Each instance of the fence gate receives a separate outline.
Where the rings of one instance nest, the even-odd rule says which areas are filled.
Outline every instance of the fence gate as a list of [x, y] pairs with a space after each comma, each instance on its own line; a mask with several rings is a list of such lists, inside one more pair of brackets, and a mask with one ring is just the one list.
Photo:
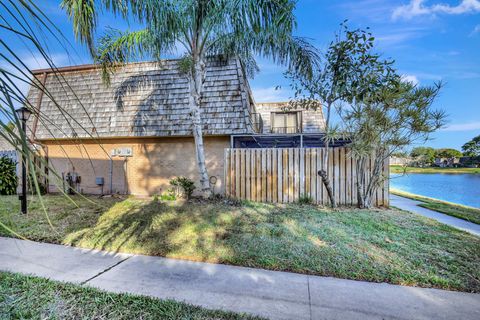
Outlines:
[[[227, 196], [243, 199], [262, 202], [274, 202], [283, 203], [296, 202], [302, 196], [309, 196], [315, 203], [328, 205], [328, 194], [317, 172], [321, 169], [325, 148], [274, 148], [252, 149], [237, 149], [227, 148], [225, 152], [225, 191]], [[347, 148], [343, 147], [329, 148], [330, 153], [327, 170], [335, 195], [336, 200], [339, 205], [357, 205], [356, 175], [354, 161], [350, 156]], [[373, 203], [377, 206], [389, 206], [389, 180], [385, 179], [382, 185], [377, 189]], [[383, 173], [385, 177], [389, 175], [388, 159], [384, 164]], [[367, 166], [367, 170], [373, 169], [373, 157]]]

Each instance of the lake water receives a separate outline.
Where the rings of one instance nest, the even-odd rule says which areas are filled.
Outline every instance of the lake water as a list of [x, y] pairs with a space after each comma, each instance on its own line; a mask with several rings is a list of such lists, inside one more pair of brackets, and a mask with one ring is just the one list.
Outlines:
[[416, 194], [470, 206], [480, 208], [480, 174], [426, 174], [410, 173], [405, 175], [391, 174], [391, 188], [392, 188]]

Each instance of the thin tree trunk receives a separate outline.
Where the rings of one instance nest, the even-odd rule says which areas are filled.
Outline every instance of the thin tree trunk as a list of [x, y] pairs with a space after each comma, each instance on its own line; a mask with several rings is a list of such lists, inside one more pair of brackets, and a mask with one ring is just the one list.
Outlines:
[[211, 196], [211, 191], [208, 172], [206, 167], [202, 128], [201, 111], [201, 97], [203, 89], [203, 84], [205, 80], [205, 63], [202, 56], [193, 56], [193, 65], [191, 77], [189, 78], [190, 90], [189, 103], [193, 126], [192, 130], [195, 144], [196, 158], [200, 180], [202, 198], [207, 198]]
[[[371, 208], [373, 204], [374, 194], [379, 185], [380, 177], [382, 169], [384, 158], [382, 157], [379, 158], [377, 154], [375, 154], [375, 159], [374, 166], [372, 169], [372, 171], [366, 172], [366, 163], [367, 159], [363, 157], [356, 159], [357, 184], [357, 189], [358, 207], [364, 209]], [[369, 176], [369, 182], [367, 186], [365, 176], [367, 173]]]
[[366, 192], [366, 196], [364, 204], [364, 208], [371, 208], [373, 205], [372, 200], [373, 202], [374, 194], [379, 186], [381, 181], [382, 170], [385, 157], [383, 152], [378, 152], [373, 155], [375, 158], [374, 165], [373, 169], [371, 173], [369, 171], [370, 177], [370, 181], [367, 187]]
[[357, 204], [359, 208], [365, 208], [365, 173], [364, 175], [365, 167], [365, 162], [363, 156], [362, 158], [356, 159], [356, 175], [357, 196]]
[[327, 107], [327, 114], [325, 132], [324, 142], [324, 146], [325, 150], [322, 163], [322, 169], [318, 172], [327, 191], [330, 202], [332, 208], [336, 208], [337, 206], [333, 189], [329, 178], [327, 173], [327, 169], [329, 157], [329, 136], [328, 138], [330, 120], [331, 108], [332, 104], [328, 102]]

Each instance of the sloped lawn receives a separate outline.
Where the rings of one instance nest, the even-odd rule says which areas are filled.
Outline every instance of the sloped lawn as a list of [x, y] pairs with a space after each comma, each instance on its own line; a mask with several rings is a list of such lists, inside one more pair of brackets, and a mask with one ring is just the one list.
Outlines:
[[422, 202], [422, 203], [417, 205], [426, 208], [442, 213], [458, 218], [466, 220], [473, 223], [480, 224], [480, 209], [462, 205], [427, 197], [406, 192], [399, 190], [391, 189], [390, 192], [397, 195], [415, 200]]
[[33, 277], [10, 273], [0, 272], [0, 319], [113, 319], [117, 320], [144, 319], [160, 319], [172, 320], [181, 319], [204, 320], [211, 319], [221, 320], [260, 319], [258, 318], [222, 311], [214, 311], [170, 300], [160, 300], [147, 297], [124, 294], [115, 294], [91, 288]]
[[[30, 212], [26, 217], [18, 213], [18, 201], [16, 197], [0, 197], [0, 220], [20, 234], [33, 240], [67, 244], [82, 247], [211, 262], [361, 280], [467, 291], [480, 292], [480, 238], [457, 230], [420, 216], [397, 210], [361, 210], [346, 208], [334, 211], [311, 206], [246, 203], [240, 206], [232, 206], [221, 201], [215, 202], [165, 203], [131, 198], [88, 198], [95, 204], [78, 197], [74, 198], [79, 207], [60, 196], [46, 196], [45, 201], [54, 229], [50, 228], [37, 200], [30, 203]], [[0, 233], [4, 235], [10, 235], [4, 228]]]

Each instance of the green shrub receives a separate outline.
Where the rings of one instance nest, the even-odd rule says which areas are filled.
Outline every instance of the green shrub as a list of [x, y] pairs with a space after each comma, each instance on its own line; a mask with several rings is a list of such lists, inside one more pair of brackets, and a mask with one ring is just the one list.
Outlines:
[[308, 195], [300, 195], [300, 196], [297, 202], [299, 204], [305, 205], [309, 204], [313, 204], [313, 199]]
[[170, 180], [170, 185], [172, 185], [175, 189], [175, 194], [185, 198], [189, 199], [193, 193], [196, 187], [195, 186], [193, 181], [185, 177], [177, 177], [175, 178]]
[[168, 189], [168, 190], [160, 195], [160, 200], [165, 201], [172, 201], [176, 200], [177, 196], [176, 198], [175, 190], [173, 189]]
[[0, 195], [13, 195], [16, 193], [17, 185], [16, 162], [11, 159], [5, 156], [0, 158]]

